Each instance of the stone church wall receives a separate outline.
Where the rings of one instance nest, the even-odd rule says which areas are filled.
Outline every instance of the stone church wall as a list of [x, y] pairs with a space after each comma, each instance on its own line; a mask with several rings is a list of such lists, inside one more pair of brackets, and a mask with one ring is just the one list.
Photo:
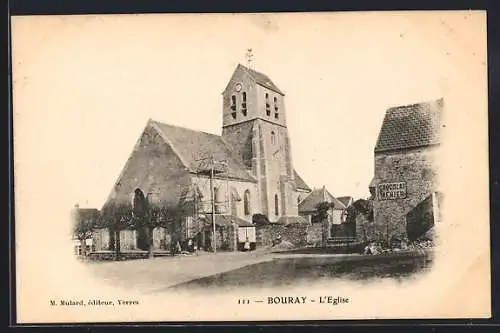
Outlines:
[[[259, 85], [256, 85], [257, 97], [257, 106], [256, 110], [258, 115], [262, 118], [276, 123], [282, 126], [286, 126], [286, 112], [284, 102], [285, 97], [271, 90], [265, 88]], [[275, 108], [274, 99], [276, 98], [278, 109], [278, 118], [275, 117]], [[268, 94], [269, 108], [269, 114], [268, 116], [266, 105], [266, 93]]]
[[236, 156], [240, 156], [243, 162], [246, 167], [251, 168], [252, 166], [253, 151], [252, 148], [252, 134], [254, 122], [249, 120], [248, 122], [236, 125], [224, 127], [222, 130], [222, 136], [225, 142], [227, 142], [232, 147], [234, 152], [238, 153], [240, 154], [233, 154]]
[[129, 158], [115, 187], [111, 196], [112, 200], [132, 202], [135, 189], [139, 188], [146, 194], [150, 193], [159, 199], [173, 205], [177, 205], [181, 193], [189, 186], [190, 176], [178, 157], [170, 146], [165, 143], [160, 137], [154, 125], [149, 125], [145, 130], [134, 150]]
[[[259, 112], [257, 107], [259, 90], [257, 86], [245, 71], [241, 70], [237, 70], [233, 75], [227, 87], [223, 94], [223, 125], [230, 125], [240, 123], [243, 121], [253, 119], [259, 115]], [[243, 93], [245, 92], [247, 97], [246, 102], [246, 116], [244, 112], [243, 99]], [[231, 108], [232, 104], [232, 96], [234, 95], [236, 99], [235, 109]], [[237, 83], [239, 83], [243, 86], [239, 92], [234, 89]]]
[[[261, 207], [256, 183], [232, 180], [214, 179], [213, 183], [217, 190], [218, 198], [216, 198], [216, 212], [220, 214], [224, 214], [236, 216], [250, 222], [252, 221], [252, 215], [261, 212]], [[207, 212], [211, 212], [211, 204], [210, 200], [211, 196], [210, 185], [210, 181], [208, 177], [196, 176], [193, 175], [192, 179], [192, 183], [197, 185], [203, 195], [202, 202], [199, 206], [199, 213]], [[244, 206], [244, 194], [248, 189], [250, 196], [250, 214], [245, 215]], [[233, 188], [238, 194], [240, 200], [233, 200], [231, 192]]]
[[[267, 206], [268, 217], [270, 221], [275, 222], [282, 216], [298, 216], [297, 193], [293, 185], [293, 183], [289, 182], [293, 168], [289, 144], [288, 133], [287, 128], [265, 121], [260, 121], [261, 134], [264, 148], [261, 153], [265, 160], [265, 168], [264, 173], [266, 178]], [[275, 214], [275, 195], [278, 195], [278, 215]], [[274, 132], [274, 140], [272, 138]]]

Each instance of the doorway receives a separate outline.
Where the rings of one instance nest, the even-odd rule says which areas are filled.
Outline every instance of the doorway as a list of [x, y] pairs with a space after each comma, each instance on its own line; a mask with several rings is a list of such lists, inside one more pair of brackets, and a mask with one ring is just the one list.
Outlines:
[[137, 229], [137, 246], [139, 250], [148, 250], [148, 243], [149, 245], [148, 238], [148, 234], [144, 227], [142, 227]]

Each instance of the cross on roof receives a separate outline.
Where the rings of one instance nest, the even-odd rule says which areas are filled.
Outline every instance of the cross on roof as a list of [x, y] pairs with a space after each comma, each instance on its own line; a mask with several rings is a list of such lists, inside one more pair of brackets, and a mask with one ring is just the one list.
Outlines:
[[252, 64], [253, 58], [252, 48], [251, 48], [247, 49], [246, 57], [247, 59], [247, 64], [248, 68], [252, 68]]

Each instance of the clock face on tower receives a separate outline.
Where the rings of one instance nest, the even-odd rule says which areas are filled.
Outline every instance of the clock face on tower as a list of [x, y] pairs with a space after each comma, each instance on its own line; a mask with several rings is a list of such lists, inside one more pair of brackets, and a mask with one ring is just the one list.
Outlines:
[[237, 83], [235, 86], [235, 90], [238, 92], [240, 92], [242, 88], [242, 84], [241, 83]]

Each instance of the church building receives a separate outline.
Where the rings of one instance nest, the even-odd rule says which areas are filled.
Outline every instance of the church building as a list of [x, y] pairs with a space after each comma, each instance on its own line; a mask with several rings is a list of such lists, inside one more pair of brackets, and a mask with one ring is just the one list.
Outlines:
[[[223, 104], [222, 116], [223, 122], [221, 136], [149, 120], [116, 182], [103, 208], [113, 205], [132, 203], [137, 190], [141, 191], [148, 200], [172, 207], [179, 207], [182, 216], [174, 222], [172, 228], [158, 228], [154, 230], [154, 248], [161, 249], [173, 240], [181, 242], [189, 238], [195, 239], [199, 246], [205, 248], [209, 247], [212, 235], [211, 213], [214, 209], [217, 232], [217, 248], [236, 250], [244, 238], [255, 239], [254, 214], [264, 214], [270, 223], [284, 225], [309, 223], [299, 215], [298, 201], [312, 191], [293, 167], [291, 143], [286, 120], [285, 95], [267, 76], [242, 65], [238, 65], [222, 94]], [[122, 230], [119, 245], [125, 249], [144, 249], [141, 230]], [[106, 229], [97, 230], [95, 244], [102, 249], [108, 249], [112, 246], [111, 233]]]

